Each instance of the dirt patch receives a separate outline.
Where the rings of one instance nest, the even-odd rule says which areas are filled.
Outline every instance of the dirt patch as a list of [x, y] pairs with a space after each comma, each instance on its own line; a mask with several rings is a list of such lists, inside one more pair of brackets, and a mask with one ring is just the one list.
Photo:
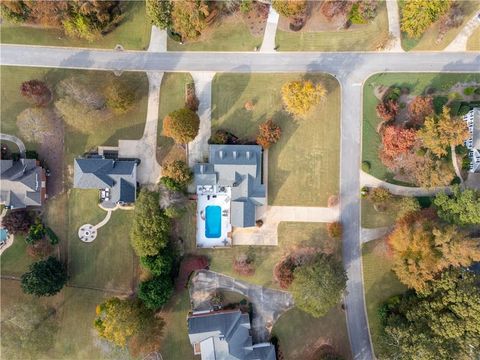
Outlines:
[[267, 4], [257, 2], [253, 2], [251, 8], [251, 9], [247, 14], [240, 12], [239, 13], [241, 16], [242, 20], [248, 28], [252, 36], [262, 36], [265, 30], [266, 25], [266, 21], [268, 17], [269, 7]]

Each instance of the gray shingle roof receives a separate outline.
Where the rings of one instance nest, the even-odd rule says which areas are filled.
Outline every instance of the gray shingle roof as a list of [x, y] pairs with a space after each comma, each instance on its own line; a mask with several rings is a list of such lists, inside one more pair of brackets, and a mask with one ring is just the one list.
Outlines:
[[256, 207], [266, 203], [266, 190], [265, 186], [262, 182], [262, 150], [260, 146], [256, 145], [210, 145], [209, 163], [205, 164], [198, 164], [194, 165], [195, 185], [209, 185], [232, 186], [231, 219], [232, 226], [243, 227], [255, 226], [256, 212]]
[[117, 160], [94, 157], [95, 158], [81, 158], [75, 159], [74, 166], [74, 187], [84, 189], [110, 189], [110, 198], [107, 203], [115, 204], [119, 202], [130, 203], [134, 202], [136, 198], [136, 165], [135, 161], [127, 160]]
[[228, 311], [213, 312], [205, 314], [194, 314], [188, 318], [188, 331], [191, 344], [206, 342], [209, 344], [203, 348], [208, 350], [208, 354], [202, 352], [202, 359], [213, 358], [216, 360], [275, 360], [275, 350], [272, 344], [266, 343], [253, 345], [252, 338], [250, 334], [250, 322], [248, 314], [243, 314], [238, 310]]

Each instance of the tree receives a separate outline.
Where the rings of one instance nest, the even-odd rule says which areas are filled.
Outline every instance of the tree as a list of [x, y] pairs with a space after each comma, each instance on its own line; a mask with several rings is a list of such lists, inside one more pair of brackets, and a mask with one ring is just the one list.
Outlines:
[[265, 122], [259, 125], [259, 134], [257, 137], [256, 141], [258, 145], [262, 146], [262, 148], [267, 149], [273, 144], [279, 140], [281, 136], [281, 128], [275, 123], [270, 119]]
[[111, 81], [105, 89], [104, 92], [105, 97], [107, 106], [115, 112], [115, 113], [120, 114], [127, 112], [132, 106], [135, 100], [135, 93], [134, 89], [125, 82], [115, 81]]
[[393, 197], [389, 190], [385, 188], [381, 187], [378, 187], [371, 189], [368, 194], [368, 197], [371, 202], [375, 205], [379, 206], [381, 205], [385, 205], [392, 200]]
[[325, 88], [322, 84], [313, 84], [310, 80], [304, 81], [291, 81], [284, 84], [281, 90], [283, 103], [288, 112], [296, 116], [304, 116], [312, 107], [316, 105], [326, 96], [327, 92]]
[[42, 107], [48, 105], [52, 98], [52, 94], [50, 90], [47, 85], [43, 82], [39, 80], [30, 80], [22, 83], [20, 89], [21, 95], [27, 99], [30, 102], [36, 106]]
[[472, 189], [466, 189], [462, 191], [458, 185], [453, 187], [451, 196], [449, 196], [443, 192], [437, 194], [434, 203], [438, 210], [439, 217], [447, 222], [459, 225], [471, 225], [480, 224], [480, 192]]
[[347, 15], [350, 11], [353, 4], [353, 2], [346, 0], [335, 0], [333, 1], [325, 1], [322, 3], [321, 10], [322, 14], [330, 20], [337, 16], [343, 16]]
[[468, 128], [465, 121], [459, 118], [452, 118], [448, 107], [444, 106], [442, 112], [439, 116], [433, 115], [427, 116], [425, 119], [424, 127], [417, 132], [418, 137], [421, 139], [424, 147], [431, 150], [436, 156], [441, 157], [448, 154], [447, 148], [451, 146], [457, 146], [463, 144], [469, 135]]
[[434, 114], [433, 99], [431, 96], [416, 96], [410, 103], [408, 107], [409, 117], [409, 123], [415, 126], [419, 126], [423, 125], [426, 117]]
[[210, 14], [207, 2], [203, 0], [175, 0], [173, 3], [173, 7], [171, 15], [173, 29], [182, 36], [182, 38], [189, 40], [196, 39], [207, 26], [207, 16]]
[[297, 307], [317, 318], [325, 315], [329, 310], [340, 302], [346, 287], [347, 276], [343, 268], [342, 264], [330, 256], [323, 254], [317, 254], [311, 262], [296, 268], [294, 272], [294, 279], [290, 288], [294, 300]]
[[167, 246], [169, 238], [170, 226], [171, 228], [170, 220], [159, 207], [159, 194], [142, 188], [136, 201], [135, 206], [131, 238], [133, 247], [136, 253], [139, 257], [156, 255]]
[[26, 210], [19, 210], [11, 211], [10, 209], [2, 219], [2, 226], [6, 228], [11, 234], [26, 234], [31, 226], [34, 222], [35, 218], [33, 214]]
[[192, 181], [193, 175], [191, 170], [185, 162], [180, 160], [170, 161], [165, 163], [162, 169], [162, 176], [170, 178], [181, 186], [186, 186]]
[[146, 12], [152, 24], [156, 26], [161, 29], [169, 29], [172, 25], [172, 16], [171, 14], [173, 6], [171, 0], [146, 0]]
[[438, 273], [449, 267], [468, 266], [474, 261], [480, 260], [480, 249], [476, 241], [467, 237], [456, 226], [440, 224], [425, 217], [421, 212], [412, 214], [396, 222], [395, 228], [388, 238], [388, 243], [392, 249], [393, 257], [393, 269], [400, 281], [409, 287], [419, 291], [424, 291], [428, 280], [433, 280]]
[[421, 207], [419, 201], [414, 197], [401, 197], [403, 198], [399, 199], [397, 204], [396, 205], [396, 219], [398, 220], [404, 218], [404, 217], [417, 212], [421, 210]]
[[387, 99], [377, 104], [376, 109], [377, 116], [386, 122], [393, 120], [398, 113], [399, 109], [398, 101], [397, 101], [393, 99]]
[[26, 243], [32, 245], [38, 241], [45, 238], [46, 232], [46, 231], [45, 227], [41, 221], [37, 218], [34, 224], [32, 224], [25, 239]]
[[384, 331], [386, 340], [388, 344], [386, 358], [392, 355], [396, 358], [407, 359], [438, 359], [442, 360], [457, 359], [473, 359], [480, 350], [480, 290], [478, 286], [480, 279], [475, 273], [460, 269], [449, 269], [441, 274], [439, 279], [428, 283], [424, 292], [420, 294], [411, 292], [407, 293], [387, 306], [387, 316], [384, 322]]
[[272, 0], [272, 7], [281, 15], [288, 18], [292, 18], [299, 15], [303, 14], [305, 12], [307, 3], [306, 0]]
[[169, 300], [173, 291], [173, 287], [172, 278], [165, 276], [156, 276], [149, 280], [141, 282], [139, 288], [138, 294], [138, 298], [142, 300], [145, 305], [148, 309], [155, 310], [159, 309], [162, 306]]
[[400, 156], [410, 151], [414, 146], [416, 142], [417, 135], [415, 130], [402, 128], [397, 126], [390, 125], [385, 127], [381, 135], [382, 142], [381, 155], [382, 160], [387, 158], [387, 161], [394, 161]]
[[176, 219], [181, 217], [185, 214], [186, 210], [184, 207], [172, 205], [167, 207], [164, 210], [166, 216], [172, 219]]
[[62, 126], [59, 123], [58, 118], [55, 112], [52, 108], [48, 108], [32, 107], [33, 108], [28, 108], [22, 111], [17, 117], [16, 123], [22, 139], [29, 142], [44, 143], [48, 137], [52, 135], [57, 127]]
[[420, 37], [432, 23], [439, 19], [441, 15], [445, 14], [450, 8], [451, 1], [447, 0], [417, 0], [413, 1], [406, 1], [401, 11], [401, 30], [406, 33], [409, 38], [414, 38], [416, 39]]
[[169, 250], [166, 248], [156, 255], [152, 256], [145, 256], [140, 258], [140, 262], [143, 267], [149, 270], [151, 274], [155, 276], [159, 276], [170, 277], [171, 275], [173, 265], [174, 261], [173, 256]]
[[163, 320], [155, 318], [153, 313], [149, 309], [145, 308], [141, 302], [137, 300], [124, 300], [114, 297], [97, 306], [96, 311], [97, 316], [94, 323], [96, 330], [100, 336], [120, 347], [124, 347], [132, 342], [144, 341], [144, 333], [154, 337], [158, 336], [163, 327]]
[[335, 239], [339, 239], [342, 237], [343, 229], [342, 224], [339, 222], [334, 222], [332, 223], [328, 223], [327, 226], [327, 231], [330, 238]]
[[66, 283], [68, 279], [67, 273], [63, 265], [55, 257], [50, 257], [45, 260], [39, 261], [30, 265], [28, 272], [22, 275], [21, 280], [21, 285], [24, 292], [28, 294], [32, 294], [38, 296], [50, 296], [54, 295], [60, 291]]
[[163, 131], [166, 136], [173, 138], [175, 142], [185, 144], [194, 140], [197, 135], [199, 130], [200, 120], [197, 114], [191, 110], [186, 108], [184, 108], [172, 112], [165, 117], [163, 121]]

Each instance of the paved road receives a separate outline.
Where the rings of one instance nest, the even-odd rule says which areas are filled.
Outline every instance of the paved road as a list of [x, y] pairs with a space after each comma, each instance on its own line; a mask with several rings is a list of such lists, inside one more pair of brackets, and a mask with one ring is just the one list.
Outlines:
[[360, 53], [354, 52], [332, 53], [308, 52], [252, 53], [242, 52], [238, 53], [176, 52], [160, 53], [133, 51], [90, 50], [86, 49], [7, 45], [3, 44], [0, 48], [0, 64], [6, 65], [54, 67], [111, 70], [192, 72], [197, 71], [228, 72], [294, 72], [319, 71], [334, 74], [341, 83], [342, 91], [341, 182], [340, 186], [341, 200], [341, 218], [344, 224], [344, 235], [343, 254], [345, 267], [349, 278], [345, 301], [347, 312], [347, 323], [352, 351], [355, 359], [373, 359], [373, 355], [365, 309], [361, 257], [359, 188], [360, 184], [361, 130], [362, 88], [363, 82], [373, 73], [390, 71], [405, 72], [478, 72], [480, 68], [480, 53], [446, 53], [438, 52], [380, 53]]
[[12, 135], [1, 133], [0, 134], [0, 140], [2, 140], [12, 142], [16, 144], [18, 146], [20, 155], [23, 159], [24, 158], [26, 153], [26, 149], [24, 144], [22, 140], [21, 140], [17, 137]]

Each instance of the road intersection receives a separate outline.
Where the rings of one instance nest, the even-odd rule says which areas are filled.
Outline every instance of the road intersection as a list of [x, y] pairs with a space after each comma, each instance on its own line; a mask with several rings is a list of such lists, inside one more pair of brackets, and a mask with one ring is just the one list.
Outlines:
[[366, 315], [362, 271], [360, 224], [360, 174], [363, 83], [371, 74], [385, 72], [480, 72], [480, 54], [459, 52], [421, 52], [412, 53], [338, 52], [334, 53], [320, 52], [160, 52], [101, 50], [91, 49], [12, 45], [2, 44], [0, 48], [0, 65], [47, 67], [99, 70], [161, 72], [196, 72], [200, 71], [217, 72], [324, 72], [332, 74], [340, 81], [342, 91], [341, 131], [340, 216], [344, 226], [343, 261], [348, 274], [347, 293], [345, 300], [348, 328], [352, 352], [355, 359], [374, 359]]

